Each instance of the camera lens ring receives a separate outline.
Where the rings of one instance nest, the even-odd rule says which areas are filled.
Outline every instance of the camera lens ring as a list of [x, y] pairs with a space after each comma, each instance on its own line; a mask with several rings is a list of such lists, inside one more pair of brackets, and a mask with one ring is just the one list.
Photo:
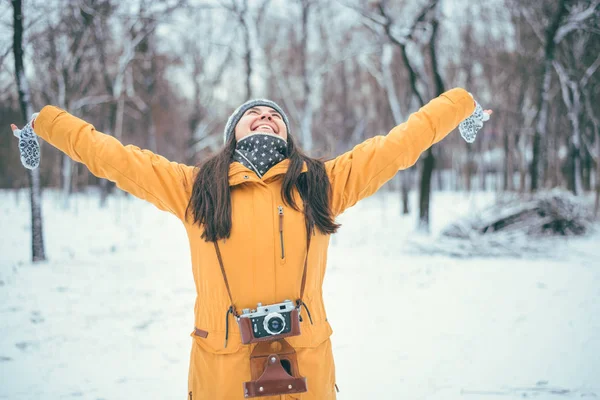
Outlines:
[[[284, 331], [285, 330], [286, 324], [285, 319], [281, 314], [276, 312], [273, 312], [268, 314], [265, 318], [263, 322], [263, 326], [266, 332], [270, 334], [271, 335], [277, 335]], [[278, 331], [274, 332], [269, 329], [269, 321], [274, 318], [278, 318], [281, 322], [281, 327]]]

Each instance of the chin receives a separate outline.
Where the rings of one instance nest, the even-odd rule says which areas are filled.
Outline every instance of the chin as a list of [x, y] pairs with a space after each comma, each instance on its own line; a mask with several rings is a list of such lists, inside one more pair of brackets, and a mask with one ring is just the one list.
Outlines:
[[268, 131], [251, 131], [249, 135], [256, 134], [265, 134], [274, 136], [281, 137], [278, 133], [276, 133]]

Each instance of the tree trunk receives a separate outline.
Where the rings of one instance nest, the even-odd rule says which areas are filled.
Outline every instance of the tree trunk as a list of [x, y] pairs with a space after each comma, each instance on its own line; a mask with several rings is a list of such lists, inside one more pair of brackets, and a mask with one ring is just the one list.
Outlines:
[[518, 135], [517, 144], [519, 148], [519, 156], [520, 154], [519, 163], [519, 193], [524, 194], [527, 190], [527, 155], [528, 141], [527, 139], [528, 135], [524, 134]]
[[149, 34], [146, 39], [148, 44], [148, 54], [146, 54], [146, 64], [144, 82], [145, 82], [147, 99], [147, 107], [145, 110], [145, 119], [148, 127], [147, 146], [148, 150], [158, 153], [156, 131], [156, 125], [153, 116], [153, 105], [156, 91], [157, 71], [155, 52], [156, 47], [154, 34]]
[[409, 171], [404, 171], [400, 173], [401, 181], [401, 188], [402, 210], [402, 215], [408, 215], [410, 211], [409, 208], [409, 202], [410, 180], [410, 175], [411, 175]]
[[64, 154], [62, 156], [61, 176], [62, 180], [61, 197], [62, 208], [66, 210], [69, 206], [69, 201], [70, 195], [72, 191], [72, 181], [73, 161], [68, 155]]
[[308, 21], [311, 4], [310, 0], [301, 0], [302, 7], [301, 54], [300, 53], [301, 59], [304, 95], [303, 104], [303, 112], [301, 120], [302, 144], [304, 151], [311, 155], [312, 152], [313, 142], [312, 133], [313, 105], [311, 99], [311, 79], [308, 64]]
[[[582, 148], [586, 150], [583, 153], [584, 157], [583, 158], [583, 166], [582, 170], [583, 178], [582, 176], [583, 184], [583, 189], [586, 193], [592, 190], [592, 185], [591, 181], [592, 175], [592, 158], [587, 148]], [[592, 136], [594, 135], [589, 135]]]
[[512, 175], [513, 173], [511, 152], [512, 146], [511, 140], [512, 134], [509, 134], [509, 129], [504, 128], [504, 137], [503, 139], [505, 159], [504, 158], [503, 181], [503, 191], [512, 191], [513, 189]]
[[[435, 157], [432, 148], [429, 148], [423, 164], [420, 189], [420, 198], [419, 203], [420, 207], [419, 214], [418, 229], [429, 232], [429, 218], [431, 187], [431, 181], [432, 175], [435, 165]], [[432, 21], [432, 35], [429, 44], [429, 51], [436, 94], [436, 96], [440, 96], [444, 91], [444, 84], [438, 69], [437, 56], [435, 48], [438, 30], [438, 22], [437, 15], [434, 14]], [[434, 7], [439, 7], [439, 4], [436, 0]], [[437, 9], [432, 12], [437, 13]]]
[[559, 0], [559, 4], [553, 20], [546, 32], [546, 37], [543, 68], [543, 79], [538, 98], [538, 113], [533, 140], [532, 157], [532, 161], [530, 166], [531, 186], [530, 188], [532, 192], [536, 191], [544, 180], [542, 162], [545, 155], [543, 137], [546, 133], [552, 72], [552, 63], [554, 59], [556, 46], [554, 39], [562, 18], [566, 14], [567, 10], [565, 6], [566, 0]]
[[[599, 216], [600, 218], [600, 160], [596, 161], [596, 200], [594, 206], [594, 216], [595, 216], [597, 220]], [[600, 136], [596, 141], [596, 147], [597, 151], [600, 151]]]
[[594, 214], [597, 220], [600, 216], [600, 131], [595, 123], [594, 127], [596, 134], [596, 140], [595, 144], [596, 152], [596, 169], [595, 186], [596, 192]]
[[[397, 125], [401, 124], [404, 120], [402, 110], [398, 96], [396, 92], [393, 76], [391, 70], [391, 66], [393, 59], [393, 48], [388, 44], [384, 44], [381, 58], [383, 82], [391, 112], [394, 119], [394, 124]], [[410, 173], [407, 171], [403, 171], [399, 173], [400, 179], [400, 188], [402, 204], [402, 214], [405, 215], [409, 214], [409, 202], [408, 195], [410, 188]]]
[[[522, 126], [522, 120], [518, 120], [504, 125], [504, 142], [505, 164], [504, 191], [511, 191], [515, 190], [514, 179], [516, 161], [514, 156], [515, 154], [515, 150], [518, 150], [518, 144], [519, 140], [515, 138], [515, 134], [519, 131], [519, 126]], [[525, 95], [527, 88], [523, 84], [519, 91], [519, 97], [516, 110], [518, 112], [524, 108]], [[519, 119], [523, 118], [520, 115]]]
[[579, 195], [583, 193], [582, 175], [581, 148], [581, 134], [578, 120], [578, 116], [575, 116], [572, 121], [573, 127], [573, 133], [571, 145], [572, 147], [573, 163], [574, 185], [574, 194]]
[[395, 125], [401, 124], [405, 119], [403, 114], [401, 105], [397, 95], [392, 73], [393, 51], [393, 47], [389, 44], [384, 44], [383, 47], [381, 56], [382, 74], [382, 80], [394, 121]]
[[575, 195], [583, 193], [583, 184], [582, 179], [583, 175], [582, 168], [582, 141], [580, 121], [580, 117], [582, 105], [581, 100], [581, 92], [578, 83], [571, 78], [568, 73], [559, 62], [555, 62], [554, 67], [558, 75], [560, 84], [563, 101], [567, 109], [567, 115], [571, 123], [572, 131], [568, 145], [569, 147], [569, 154], [572, 158], [569, 162], [571, 169], [570, 173], [571, 189]]
[[[13, 49], [15, 64], [15, 70], [19, 100], [23, 121], [27, 122], [33, 113], [30, 101], [30, 95], [29, 90], [25, 76], [23, 61], [23, 49], [22, 45], [23, 35], [23, 21], [22, 4], [21, 0], [12, 0], [13, 10], [13, 27], [14, 31], [13, 42]], [[45, 250], [43, 236], [43, 224], [41, 210], [41, 192], [39, 174], [39, 168], [29, 170], [31, 211], [32, 247], [32, 262], [46, 261]]]
[[[72, 183], [73, 161], [67, 154], [62, 154], [61, 161], [61, 206], [63, 210], [69, 209], [69, 201], [72, 190]], [[58, 102], [59, 107], [65, 110], [69, 109], [67, 102], [67, 85], [65, 77], [60, 74], [57, 74], [61, 77], [58, 80], [58, 85], [59, 89]]]
[[[112, 191], [115, 185], [114, 183], [109, 181], [105, 179], [101, 179], [99, 184], [100, 188], [100, 207], [103, 208], [106, 206], [108, 196]], [[104, 132], [108, 134], [113, 134], [115, 128], [117, 116], [117, 106], [114, 102], [109, 105], [109, 120], [108, 124], [109, 128]]]
[[474, 167], [474, 156], [472, 148], [472, 145], [465, 141], [466, 155], [466, 160], [465, 164], [463, 168], [464, 174], [464, 187], [467, 192], [471, 191], [472, 180], [472, 176]]
[[429, 148], [423, 162], [423, 168], [421, 178], [419, 197], [419, 211], [418, 230], [426, 232], [429, 232], [429, 215], [430, 205], [431, 179], [435, 164], [435, 159], [432, 148]]
[[243, 30], [244, 43], [245, 47], [245, 53], [244, 58], [246, 70], [246, 80], [245, 84], [246, 88], [246, 100], [251, 99], [253, 95], [252, 94], [251, 78], [252, 76], [252, 47], [250, 41], [250, 34], [248, 24], [245, 16], [248, 8], [247, 0], [243, 0], [243, 7], [240, 11], [239, 16], [239, 20]]

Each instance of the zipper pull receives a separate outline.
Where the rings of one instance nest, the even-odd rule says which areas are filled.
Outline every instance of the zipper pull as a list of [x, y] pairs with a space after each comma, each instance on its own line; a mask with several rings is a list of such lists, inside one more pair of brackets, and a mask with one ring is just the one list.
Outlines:
[[282, 206], [278, 206], [279, 218], [279, 231], [282, 232], [283, 232], [283, 219], [284, 213], [283, 208]]
[[283, 223], [284, 213], [283, 206], [279, 205], [281, 206], [278, 206], [279, 220], [279, 232], [280, 236], [281, 254], [281, 258], [283, 262], [283, 260], [285, 256], [284, 242], [283, 233]]

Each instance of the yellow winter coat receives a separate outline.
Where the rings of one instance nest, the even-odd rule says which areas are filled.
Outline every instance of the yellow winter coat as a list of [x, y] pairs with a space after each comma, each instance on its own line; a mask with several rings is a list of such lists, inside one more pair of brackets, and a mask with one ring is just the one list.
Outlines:
[[[124, 146], [113, 137], [96, 131], [93, 126], [53, 106], [45, 106], [35, 121], [35, 133], [76, 161], [84, 163], [94, 175], [111, 180], [120, 188], [173, 214], [182, 220], [188, 235], [196, 290], [195, 320], [191, 335], [193, 339], [190, 363], [187, 400], [243, 399], [243, 383], [250, 380], [249, 358], [253, 345], [241, 345], [238, 327], [230, 316], [228, 345], [224, 347], [226, 312], [230, 304], [213, 244], [201, 240], [202, 228], [185, 220], [185, 214], [194, 178], [194, 167], [172, 162], [149, 151], [130, 145]], [[281, 195], [281, 183], [288, 166], [288, 160], [284, 160], [270, 169], [262, 179], [238, 162], [232, 162], [229, 172], [232, 208], [232, 226], [230, 238], [219, 243], [236, 309], [255, 308], [257, 303], [268, 304], [298, 299], [306, 247], [306, 234], [303, 214], [284, 205]], [[410, 116], [406, 122], [392, 129], [388, 135], [370, 138], [346, 153], [325, 163], [333, 192], [331, 207], [335, 216], [376, 191], [400, 170], [412, 166], [423, 151], [442, 139], [474, 111], [474, 100], [464, 89], [456, 88], [441, 95]], [[301, 336], [288, 338], [288, 342], [297, 350], [300, 375], [307, 377], [308, 393], [281, 397], [286, 399], [319, 400], [335, 399], [335, 369], [329, 337], [332, 332], [322, 299], [322, 285], [326, 267], [329, 237], [317, 231], [311, 241], [304, 301], [310, 310], [313, 324], [306, 317], [301, 324]], [[278, 207], [283, 206], [283, 243], [280, 242]], [[297, 205], [302, 206], [300, 196], [296, 193]]]

